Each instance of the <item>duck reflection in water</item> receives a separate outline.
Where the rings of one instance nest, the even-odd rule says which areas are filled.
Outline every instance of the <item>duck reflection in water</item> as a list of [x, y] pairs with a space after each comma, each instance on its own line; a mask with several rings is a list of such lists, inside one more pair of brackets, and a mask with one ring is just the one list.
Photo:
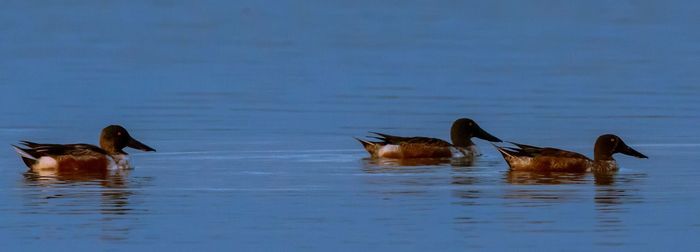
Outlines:
[[[133, 208], [130, 204], [130, 197], [134, 194], [130, 189], [127, 178], [129, 171], [123, 169], [114, 171], [97, 169], [93, 171], [81, 171], [77, 172], [63, 171], [45, 177], [34, 171], [30, 170], [24, 173], [24, 183], [27, 187], [40, 189], [27, 191], [26, 197], [29, 205], [33, 212], [65, 215], [96, 214], [93, 209], [97, 209], [101, 217], [98, 221], [84, 226], [87, 228], [100, 227], [102, 240], [123, 240], [129, 237]], [[72, 204], [65, 204], [68, 200]]]
[[[553, 172], [531, 171], [520, 171], [510, 170], [504, 175], [504, 179], [508, 184], [523, 185], [539, 185], [574, 184], [582, 184], [589, 183], [589, 173], [567, 172]], [[618, 171], [606, 170], [608, 171], [596, 171], [592, 172], [593, 181], [597, 186], [611, 185], [615, 184]]]
[[[595, 204], [597, 224], [596, 223], [597, 232], [612, 234], [613, 236], [602, 236], [606, 239], [614, 236], [614, 234], [621, 234], [625, 232], [628, 227], [622, 217], [629, 208], [630, 210], [630, 204], [642, 203], [644, 201], [642, 195], [636, 186], [639, 180], [646, 178], [646, 174], [636, 174], [624, 173], [620, 174], [616, 171], [599, 171], [593, 173], [596, 186], [594, 200]], [[600, 241], [608, 243], [620, 243], [614, 239], [610, 239], [610, 241]]]
[[[508, 184], [523, 185], [539, 185], [574, 184], [582, 184], [589, 183], [589, 173], [573, 172], [559, 172], [537, 171], [524, 171], [510, 170], [504, 175], [504, 179]], [[592, 172], [591, 172], [595, 185], [602, 186], [616, 184], [616, 178], [618, 174], [618, 170], [597, 170]]]
[[568, 172], [558, 172], [536, 171], [525, 171], [509, 170], [505, 175], [505, 181], [510, 184], [521, 185], [540, 185], [571, 184], [580, 184], [585, 183], [586, 173]]
[[125, 177], [127, 176], [130, 170], [126, 169], [116, 170], [102, 170], [98, 169], [86, 171], [52, 171], [51, 173], [47, 173], [44, 171], [36, 171], [31, 169], [24, 173], [25, 181], [27, 185], [32, 186], [47, 187], [57, 185], [99, 184], [99, 185], [105, 188], [122, 188], [126, 187]]
[[475, 158], [463, 157], [465, 158], [428, 158], [406, 159], [385, 159], [367, 158], [363, 159], [365, 163], [369, 165], [390, 167], [411, 166], [427, 166], [446, 165], [450, 165], [458, 167], [463, 167], [474, 166]]

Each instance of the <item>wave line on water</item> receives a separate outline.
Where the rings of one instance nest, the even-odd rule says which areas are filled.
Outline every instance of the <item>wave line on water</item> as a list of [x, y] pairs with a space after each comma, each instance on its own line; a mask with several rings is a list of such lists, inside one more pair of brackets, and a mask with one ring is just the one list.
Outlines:
[[201, 154], [224, 153], [331, 153], [354, 152], [364, 152], [363, 150], [353, 149], [320, 149], [318, 150], [269, 150], [247, 151], [186, 151], [174, 152], [170, 152], [148, 153], [151, 155], [173, 155], [194, 154]]
[[700, 143], [660, 143], [656, 144], [635, 144], [635, 146], [657, 147], [700, 147]]

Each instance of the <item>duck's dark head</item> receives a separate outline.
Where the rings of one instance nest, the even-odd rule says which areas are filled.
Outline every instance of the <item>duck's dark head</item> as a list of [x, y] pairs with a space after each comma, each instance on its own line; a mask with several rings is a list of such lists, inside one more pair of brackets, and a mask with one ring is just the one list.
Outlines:
[[156, 150], [146, 145], [131, 137], [127, 130], [121, 126], [117, 125], [111, 125], [104, 128], [101, 133], [100, 140], [100, 147], [105, 150], [111, 154], [128, 154], [122, 149], [128, 147], [145, 151], [154, 151]]
[[470, 119], [466, 118], [462, 118], [455, 121], [452, 126], [451, 131], [451, 136], [452, 144], [461, 147], [465, 147], [473, 145], [470, 138], [474, 137], [493, 142], [502, 142], [500, 139], [490, 134], [481, 128], [477, 123]]
[[621, 138], [615, 135], [611, 134], [600, 135], [597, 140], [595, 144], [594, 151], [594, 160], [613, 160], [612, 155], [616, 153], [621, 153], [626, 155], [633, 156], [639, 158], [649, 158], [641, 153], [628, 146]]

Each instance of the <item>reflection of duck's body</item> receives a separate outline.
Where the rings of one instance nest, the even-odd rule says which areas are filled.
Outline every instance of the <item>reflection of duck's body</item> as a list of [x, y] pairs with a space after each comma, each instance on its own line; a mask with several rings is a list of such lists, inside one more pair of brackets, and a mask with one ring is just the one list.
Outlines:
[[535, 171], [509, 170], [505, 175], [505, 179], [509, 184], [526, 185], [562, 184], [576, 184], [585, 183], [586, 173], [574, 172], [559, 172]]
[[85, 183], [98, 184], [107, 188], [117, 188], [122, 187], [130, 170], [126, 169], [106, 170], [107, 169], [99, 170], [95, 169], [91, 170], [69, 171], [71, 170], [50, 170], [46, 169], [42, 170], [31, 169], [24, 173], [24, 179], [34, 185], [41, 186], [45, 186], [58, 184], [63, 185], [76, 183]]
[[[24, 173], [23, 182], [27, 191], [23, 194], [26, 202], [24, 208], [33, 213], [56, 216], [66, 215], [75, 216], [90, 216], [99, 228], [100, 239], [109, 239], [124, 240], [131, 237], [131, 230], [137, 227], [128, 222], [114, 220], [124, 218], [131, 214], [136, 213], [142, 208], [139, 201], [133, 202], [132, 197], [137, 191], [132, 190], [134, 186], [142, 186], [142, 183], [131, 183], [135, 178], [127, 176], [130, 170], [126, 169], [119, 169], [115, 170], [93, 170], [71, 171], [62, 170], [48, 177], [35, 170], [29, 170]], [[35, 238], [40, 239], [41, 233]], [[137, 177], [137, 181], [144, 181]], [[73, 202], [66, 205], [65, 202]], [[92, 218], [94, 216], [99, 216], [99, 218]]]
[[581, 154], [574, 152], [553, 148], [544, 148], [521, 144], [514, 143], [518, 148], [501, 147], [496, 146], [497, 150], [502, 154], [512, 170], [541, 171], [583, 172], [601, 170], [616, 170], [618, 167], [612, 155], [616, 153], [620, 153], [640, 158], [647, 158], [646, 156], [633, 149], [625, 144], [620, 137], [610, 134], [599, 136], [595, 144], [593, 160]]
[[419, 137], [404, 137], [372, 132], [379, 141], [369, 141], [358, 139], [370, 155], [374, 158], [408, 159], [427, 158], [468, 158], [476, 155], [476, 147], [470, 138], [475, 137], [494, 142], [501, 142], [501, 140], [491, 135], [482, 129], [471, 119], [462, 118], [455, 121], [452, 126], [451, 131], [451, 137], [452, 143], [437, 138]]
[[129, 168], [130, 166], [128, 155], [122, 148], [129, 147], [146, 151], [155, 151], [154, 149], [132, 138], [127, 131], [122, 126], [112, 125], [103, 129], [100, 138], [100, 147], [87, 144], [43, 144], [26, 141], [21, 143], [28, 148], [23, 148], [14, 146], [23, 161], [28, 167], [42, 175], [56, 175], [58, 172], [67, 174], [73, 172], [78, 172], [101, 173], [107, 170], [113, 170], [119, 168]]

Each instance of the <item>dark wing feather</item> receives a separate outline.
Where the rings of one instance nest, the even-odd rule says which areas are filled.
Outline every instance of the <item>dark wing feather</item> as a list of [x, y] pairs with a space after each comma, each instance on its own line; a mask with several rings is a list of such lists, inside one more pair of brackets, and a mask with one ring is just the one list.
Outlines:
[[407, 139], [404, 143], [421, 144], [425, 144], [433, 146], [443, 146], [448, 147], [453, 145], [450, 143], [440, 139], [435, 138], [421, 137], [412, 137]]
[[[527, 156], [524, 154], [520, 153], [520, 149], [513, 148], [509, 147], [503, 147], [495, 145], [493, 145], [499, 152], [512, 156]], [[506, 157], [506, 155], [503, 156]]]
[[564, 150], [553, 148], [544, 148], [540, 151], [539, 156], [558, 157], [572, 158], [583, 159], [590, 159], [584, 155], [575, 152]]
[[21, 141], [21, 143], [30, 148], [26, 149], [22, 149], [31, 155], [37, 158], [44, 156], [52, 156], [73, 155], [78, 156], [93, 153], [97, 153], [107, 155], [106, 151], [96, 146], [88, 144], [43, 144], [26, 141]]
[[386, 144], [392, 144], [396, 145], [405, 144], [425, 144], [435, 146], [452, 146], [450, 143], [440, 139], [435, 138], [421, 137], [403, 137], [374, 132], [369, 132], [377, 135], [372, 137], [381, 141]]
[[30, 148], [33, 148], [37, 146], [39, 146], [42, 144], [34, 143], [36, 142], [24, 141], [20, 141], [20, 143]]
[[[530, 153], [536, 153], [540, 152], [540, 151], [545, 148], [529, 145], [521, 144], [513, 142], [508, 142], [516, 146], [521, 149], [520, 150]], [[516, 148], [512, 148], [510, 149], [514, 149]]]
[[540, 156], [553, 157], [576, 158], [590, 159], [584, 155], [574, 152], [555, 148], [545, 147], [539, 147], [528, 145], [511, 142], [508, 142], [519, 147], [515, 148], [505, 147], [508, 149], [508, 153], [517, 156], [522, 156], [535, 157]]
[[410, 138], [391, 135], [375, 132], [369, 132], [378, 136], [372, 136], [372, 137], [381, 141], [386, 144], [398, 144], [405, 141]]

